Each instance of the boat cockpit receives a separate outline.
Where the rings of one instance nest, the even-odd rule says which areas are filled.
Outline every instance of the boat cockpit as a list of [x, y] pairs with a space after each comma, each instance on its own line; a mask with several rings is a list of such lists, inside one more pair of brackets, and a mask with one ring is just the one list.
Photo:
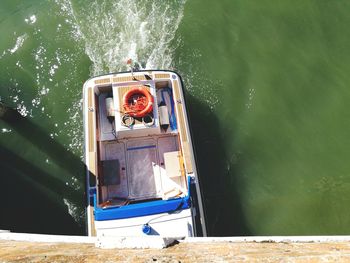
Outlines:
[[[182, 115], [178, 111], [176, 100], [179, 91], [174, 91], [174, 83], [169, 74], [169, 78], [154, 79], [146, 77], [136, 81], [123, 80], [110, 84], [106, 84], [99, 82], [94, 86], [92, 97], [95, 105], [89, 111], [95, 110], [96, 166], [95, 176], [89, 176], [95, 182], [90, 182], [90, 186], [95, 185], [96, 196], [95, 205], [100, 208], [105, 209], [156, 200], [168, 200], [174, 198], [184, 197], [188, 195], [188, 185], [183, 151], [184, 143], [179, 133]], [[130, 101], [130, 105], [139, 103], [142, 93], [151, 95], [148, 100], [153, 100], [152, 106], [148, 113], [141, 116], [135, 116], [126, 112], [127, 105]]]

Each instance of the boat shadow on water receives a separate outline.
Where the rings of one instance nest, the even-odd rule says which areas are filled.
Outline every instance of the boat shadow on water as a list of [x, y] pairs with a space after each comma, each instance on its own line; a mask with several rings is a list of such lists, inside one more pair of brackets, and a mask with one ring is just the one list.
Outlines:
[[[7, 229], [16, 232], [43, 233], [54, 234], [84, 234], [84, 224], [77, 222], [73, 218], [67, 211], [68, 202], [75, 205], [84, 203], [83, 196], [84, 187], [81, 185], [79, 190], [67, 184], [68, 175], [74, 175], [81, 174], [79, 180], [83, 177], [84, 165], [80, 159], [66, 149], [59, 143], [53, 139], [41, 128], [29, 119], [22, 116], [15, 110], [1, 104], [0, 120], [8, 125], [22, 137], [29, 141], [55, 163], [60, 168], [59, 172], [46, 169], [42, 169], [44, 162], [39, 160], [35, 162], [21, 156], [18, 152], [22, 152], [18, 146], [10, 148], [0, 144], [0, 150], [1, 162], [0, 162], [2, 189], [0, 196], [2, 203], [2, 211], [0, 219], [0, 229]], [[62, 177], [57, 176], [58, 172]]]
[[228, 159], [225, 153], [227, 144], [223, 135], [225, 133], [220, 131], [220, 126], [217, 117], [206, 104], [200, 101], [190, 94], [186, 93], [186, 103], [188, 110], [197, 162], [197, 166], [200, 180], [206, 216], [208, 236], [243, 236], [251, 234], [247, 225], [244, 214], [242, 210], [240, 197], [238, 193], [237, 174], [234, 167], [228, 168]]

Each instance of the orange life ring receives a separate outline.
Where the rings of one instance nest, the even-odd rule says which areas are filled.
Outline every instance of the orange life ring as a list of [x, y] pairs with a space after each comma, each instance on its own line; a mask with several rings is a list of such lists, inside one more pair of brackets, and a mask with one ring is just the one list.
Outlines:
[[123, 106], [125, 110], [125, 113], [128, 114], [133, 117], [140, 118], [151, 112], [153, 109], [153, 105], [154, 101], [153, 97], [148, 90], [144, 87], [134, 87], [125, 93], [123, 97]]

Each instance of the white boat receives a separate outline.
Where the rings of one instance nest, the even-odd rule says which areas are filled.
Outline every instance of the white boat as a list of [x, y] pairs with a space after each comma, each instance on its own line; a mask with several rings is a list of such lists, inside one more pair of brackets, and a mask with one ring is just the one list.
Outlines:
[[87, 227], [89, 236], [134, 236], [157, 235], [165, 237], [207, 236], [206, 228], [198, 177], [183, 91], [181, 78], [177, 73], [170, 71], [149, 70], [145, 71], [115, 73], [92, 78], [86, 81], [83, 88], [83, 99], [85, 146], [85, 162], [87, 170]]

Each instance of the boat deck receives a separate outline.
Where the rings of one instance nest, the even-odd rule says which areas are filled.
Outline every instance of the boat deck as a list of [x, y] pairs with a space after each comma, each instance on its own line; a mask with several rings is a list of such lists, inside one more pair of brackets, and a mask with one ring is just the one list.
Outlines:
[[[184, 176], [177, 172], [177, 176], [169, 176], [169, 172], [172, 168], [170, 163], [166, 168], [167, 155], [178, 153], [178, 135], [164, 135], [151, 138], [143, 139], [138, 138], [121, 141], [113, 141], [101, 142], [100, 147], [102, 170], [101, 182], [103, 186], [101, 188], [102, 202], [115, 199], [115, 198], [133, 200], [142, 199], [165, 198], [170, 197], [171, 194], [176, 195], [180, 195], [185, 192], [186, 182]], [[173, 159], [176, 161], [176, 155]]]

